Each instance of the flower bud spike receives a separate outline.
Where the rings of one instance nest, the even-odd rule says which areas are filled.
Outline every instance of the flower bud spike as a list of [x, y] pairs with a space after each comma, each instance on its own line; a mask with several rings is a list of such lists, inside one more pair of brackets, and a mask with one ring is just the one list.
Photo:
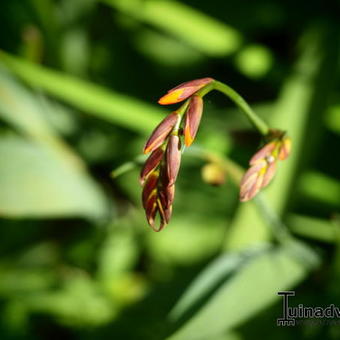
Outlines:
[[188, 147], [191, 145], [195, 138], [199, 127], [202, 115], [203, 109], [203, 99], [199, 96], [195, 95], [191, 98], [186, 114], [184, 132], [185, 145]]
[[250, 167], [244, 175], [240, 185], [240, 200], [243, 202], [247, 201], [253, 198], [260, 190], [268, 185], [274, 177], [277, 167], [277, 161], [286, 159], [289, 155], [291, 144], [290, 137], [284, 137], [284, 132], [277, 130], [276, 133], [271, 141], [263, 146], [251, 159], [249, 163]]
[[166, 105], [178, 103], [188, 98], [193, 94], [198, 91], [205, 86], [215, 80], [212, 78], [206, 77], [208, 78], [203, 78], [183, 83], [172, 89], [168, 91], [168, 93], [159, 99], [158, 103], [162, 105]]
[[144, 153], [146, 154], [158, 148], [165, 140], [171, 132], [180, 117], [176, 112], [169, 114], [156, 128], [155, 128], [150, 137], [146, 143], [144, 149]]

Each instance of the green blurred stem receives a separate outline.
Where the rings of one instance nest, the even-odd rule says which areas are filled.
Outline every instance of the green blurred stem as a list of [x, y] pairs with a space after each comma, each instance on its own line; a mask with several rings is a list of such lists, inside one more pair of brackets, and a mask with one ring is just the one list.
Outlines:
[[269, 130], [268, 126], [251, 108], [243, 98], [237, 92], [227, 85], [223, 83], [215, 80], [212, 84], [214, 89], [224, 94], [230, 98], [242, 111], [257, 130], [264, 136], [268, 134]]
[[276, 212], [269, 206], [268, 201], [264, 197], [262, 193], [260, 193], [253, 199], [257, 207], [263, 216], [264, 216], [267, 223], [272, 229], [274, 235], [277, 241], [284, 243], [290, 240], [294, 239], [293, 235], [290, 233], [286, 225], [282, 221]]
[[126, 162], [122, 164], [115, 169], [111, 172], [111, 177], [116, 179], [118, 177], [130, 171], [131, 171], [144, 162], [146, 157], [145, 155], [140, 155], [136, 157], [131, 161]]

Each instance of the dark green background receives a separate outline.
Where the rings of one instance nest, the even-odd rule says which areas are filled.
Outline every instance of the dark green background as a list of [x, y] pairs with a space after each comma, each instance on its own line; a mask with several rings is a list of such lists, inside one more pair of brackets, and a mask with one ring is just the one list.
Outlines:
[[[276, 291], [293, 289], [297, 292], [291, 303], [315, 306], [340, 305], [339, 219], [340, 197], [339, 161], [340, 111], [339, 42], [340, 34], [340, 1], [266, 1], [58, 0], [2, 0], [0, 6], [0, 211], [0, 339], [169, 339], [173, 340], [322, 339], [339, 339], [340, 326], [319, 325], [284, 328], [275, 325], [281, 314], [281, 301], [276, 295]], [[239, 204], [238, 189], [228, 175], [225, 185], [213, 188], [201, 178], [201, 169], [206, 162], [189, 150], [184, 153], [178, 181], [172, 222], [160, 233], [155, 233], [148, 227], [141, 207], [138, 174], [141, 165], [136, 161], [131, 170], [112, 180], [110, 171], [139, 156], [148, 134], [170, 109], [157, 105], [158, 98], [178, 83], [207, 76], [225, 82], [241, 94], [271, 127], [287, 130], [293, 141], [292, 157], [278, 166], [278, 174], [262, 197], [264, 211], [253, 203]], [[206, 98], [202, 124], [192, 150], [204, 149], [235, 161], [245, 168], [260, 140], [240, 111], [221, 94], [211, 93]], [[168, 313], [206, 266], [211, 270], [200, 283], [206, 290], [199, 290], [185, 311], [174, 320]], [[279, 232], [283, 222], [293, 237], [287, 241]], [[223, 265], [220, 270], [210, 265], [219, 258]]]

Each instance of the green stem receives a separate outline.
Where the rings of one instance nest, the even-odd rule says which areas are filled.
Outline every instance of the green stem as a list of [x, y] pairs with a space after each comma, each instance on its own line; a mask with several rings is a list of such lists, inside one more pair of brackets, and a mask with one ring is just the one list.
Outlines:
[[111, 172], [111, 177], [116, 179], [118, 177], [134, 169], [145, 161], [146, 157], [145, 155], [139, 155], [136, 157], [131, 161], [126, 162], [119, 166]]
[[242, 97], [235, 91], [227, 85], [218, 81], [214, 81], [211, 85], [212, 85], [214, 89], [221, 92], [230, 98], [246, 115], [249, 120], [260, 133], [264, 136], [268, 134], [269, 128], [265, 122], [256, 114]]

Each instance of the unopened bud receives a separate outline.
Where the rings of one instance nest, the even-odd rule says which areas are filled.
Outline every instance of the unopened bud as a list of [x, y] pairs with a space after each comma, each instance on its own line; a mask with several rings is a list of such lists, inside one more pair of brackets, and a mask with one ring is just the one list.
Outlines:
[[201, 172], [202, 177], [205, 182], [211, 185], [218, 186], [222, 185], [225, 183], [226, 177], [226, 173], [222, 166], [216, 163], [208, 163], [202, 167]]

